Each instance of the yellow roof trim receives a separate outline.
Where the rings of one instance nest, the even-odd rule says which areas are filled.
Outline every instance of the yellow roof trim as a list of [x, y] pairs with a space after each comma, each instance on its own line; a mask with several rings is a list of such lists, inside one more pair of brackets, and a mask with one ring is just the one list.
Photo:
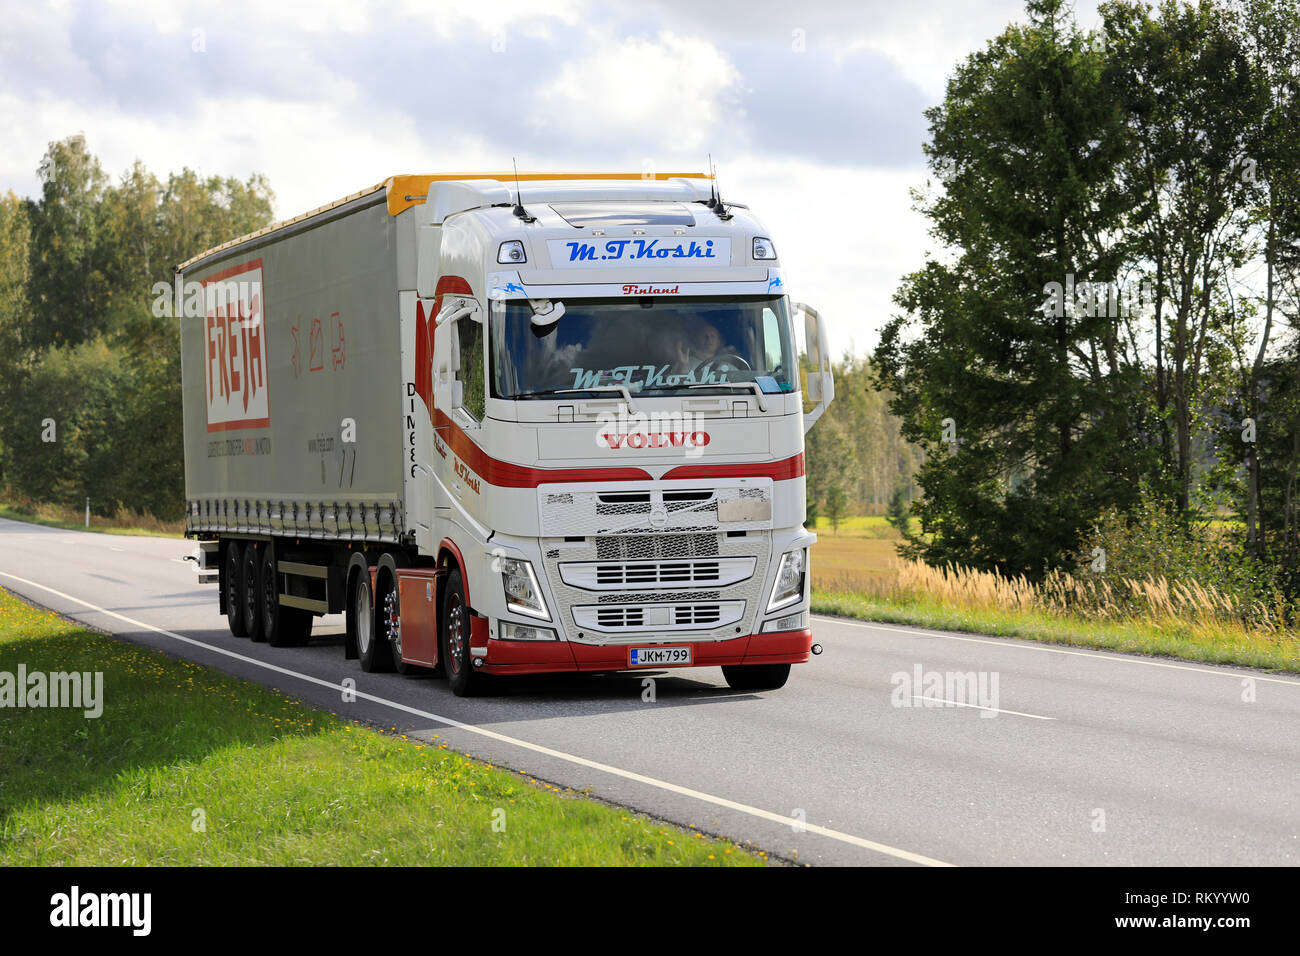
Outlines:
[[[508, 184], [516, 179], [516, 173], [510, 172], [470, 172], [429, 175], [398, 175], [390, 178], [385, 184], [388, 190], [387, 200], [389, 215], [396, 215], [408, 208], [424, 203], [430, 185], [435, 182], [456, 181], [474, 179], [495, 180]], [[521, 172], [517, 174], [518, 181], [603, 180], [652, 180], [663, 181], [676, 178], [711, 179], [711, 175], [700, 173], [664, 173], [598, 172]]]
[[[373, 193], [382, 189], [386, 190], [388, 213], [394, 216], [407, 209], [425, 202], [430, 184], [436, 182], [470, 180], [496, 180], [507, 184], [515, 180], [517, 173], [511, 172], [465, 172], [428, 175], [398, 175], [325, 205], [286, 220], [281, 221], [213, 247], [187, 260], [177, 267], [178, 272], [203, 259], [252, 239], [263, 236]], [[676, 178], [711, 179], [712, 175], [701, 173], [669, 173], [553, 172], [521, 172], [517, 174], [518, 181], [603, 180], [652, 180], [663, 181]]]

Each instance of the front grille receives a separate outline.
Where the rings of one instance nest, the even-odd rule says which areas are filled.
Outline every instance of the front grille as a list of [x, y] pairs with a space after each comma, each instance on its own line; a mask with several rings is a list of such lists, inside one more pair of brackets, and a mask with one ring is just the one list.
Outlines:
[[555, 612], [575, 641], [625, 644], [680, 632], [692, 641], [729, 640], [755, 626], [764, 575], [769, 571], [774, 487], [769, 479], [741, 479], [707, 487], [685, 482], [639, 482], [613, 487], [539, 487], [538, 508], [544, 570], [556, 605]]
[[598, 625], [603, 628], [617, 628], [638, 627], [642, 626], [644, 619], [643, 609], [636, 607], [610, 607], [597, 609], [595, 616]]
[[719, 539], [716, 533], [700, 534], [677, 534], [647, 535], [637, 534], [600, 536], [596, 538], [596, 557], [602, 561], [619, 560], [623, 561], [653, 559], [713, 556], [719, 555]]
[[631, 588], [710, 587], [726, 586], [745, 580], [753, 574], [757, 561], [753, 557], [654, 561], [565, 562], [560, 565], [562, 580], [568, 585], [586, 590], [626, 590]]
[[[742, 618], [745, 608], [744, 601], [724, 602], [694, 602], [690, 603], [598, 606], [577, 606], [572, 609], [574, 620], [586, 640], [588, 630], [603, 633], [640, 632], [705, 631], [736, 624]], [[725, 638], [735, 636], [734, 629], [732, 633], [719, 636]]]

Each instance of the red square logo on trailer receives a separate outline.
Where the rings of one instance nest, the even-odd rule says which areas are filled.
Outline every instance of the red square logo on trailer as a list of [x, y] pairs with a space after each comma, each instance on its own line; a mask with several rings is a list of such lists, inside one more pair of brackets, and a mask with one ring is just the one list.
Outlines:
[[208, 432], [268, 427], [270, 423], [266, 349], [266, 331], [261, 258], [220, 271], [202, 280], [204, 295], [205, 397]]

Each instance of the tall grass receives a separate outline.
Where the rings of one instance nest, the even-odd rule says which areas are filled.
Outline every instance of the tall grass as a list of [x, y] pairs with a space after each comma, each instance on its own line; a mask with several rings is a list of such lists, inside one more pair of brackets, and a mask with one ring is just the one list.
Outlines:
[[888, 574], [839, 569], [818, 573], [814, 554], [814, 588], [828, 593], [852, 595], [892, 604], [936, 603], [946, 607], [970, 611], [1033, 612], [1093, 622], [1141, 621], [1157, 626], [1174, 623], [1215, 629], [1232, 628], [1263, 634], [1291, 634], [1292, 610], [1278, 594], [1271, 602], [1259, 600], [1244, 601], [1217, 588], [1192, 581], [1171, 581], [1160, 575], [1138, 578], [1097, 576], [1087, 578], [1056, 571], [1037, 584], [1025, 578], [956, 566], [932, 567], [919, 561], [894, 560]]

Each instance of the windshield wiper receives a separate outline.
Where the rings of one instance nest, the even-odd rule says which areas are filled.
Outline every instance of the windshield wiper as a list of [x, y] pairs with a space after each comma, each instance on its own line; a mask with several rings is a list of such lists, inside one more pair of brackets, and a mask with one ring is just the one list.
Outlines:
[[529, 398], [574, 394], [580, 394], [600, 392], [617, 392], [625, 399], [630, 411], [633, 407], [633, 401], [632, 396], [627, 386], [623, 384], [610, 384], [604, 385], [591, 386], [583, 388], [556, 388], [530, 392], [518, 397]]
[[705, 389], [724, 388], [752, 390], [756, 396], [760, 412], [766, 412], [768, 409], [764, 398], [765, 394], [757, 382], [750, 381], [748, 382], [726, 382], [698, 384], [686, 386], [690, 389]]

